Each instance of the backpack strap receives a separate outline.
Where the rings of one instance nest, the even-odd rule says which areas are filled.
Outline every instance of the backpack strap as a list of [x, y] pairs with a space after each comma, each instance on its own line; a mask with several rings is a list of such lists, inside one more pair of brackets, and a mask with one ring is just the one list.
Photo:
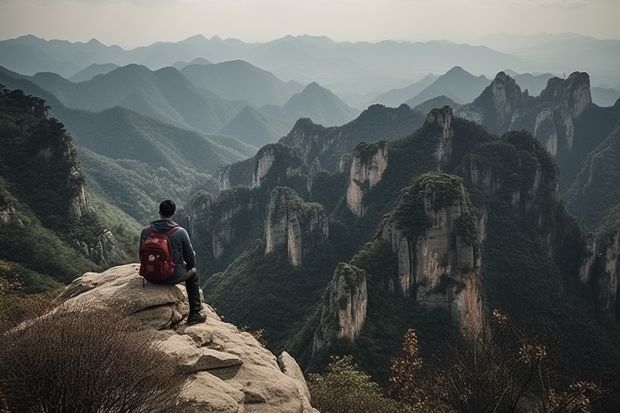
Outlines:
[[150, 226], [149, 224], [148, 230], [147, 237], [155, 233], [160, 234], [167, 236], [168, 236], [175, 232], [179, 227], [177, 224], [162, 233], [155, 231], [152, 224]]

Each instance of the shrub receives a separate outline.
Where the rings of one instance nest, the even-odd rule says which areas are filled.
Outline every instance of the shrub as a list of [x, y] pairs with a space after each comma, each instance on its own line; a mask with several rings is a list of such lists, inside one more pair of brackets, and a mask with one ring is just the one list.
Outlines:
[[[601, 389], [597, 384], [587, 381], [577, 381], [566, 385], [554, 371], [550, 355], [553, 349], [544, 343], [543, 336], [518, 328], [504, 313], [494, 310], [491, 317], [489, 329], [477, 343], [467, 348], [446, 348], [425, 367], [419, 353], [419, 346], [414, 329], [408, 330], [404, 336], [402, 354], [393, 359], [391, 382], [393, 396], [410, 405], [417, 411], [432, 413], [454, 412], [471, 413], [497, 412], [588, 413], [592, 412], [592, 401], [601, 394]], [[557, 390], [563, 386], [565, 390]]]
[[334, 357], [325, 374], [311, 374], [308, 381], [314, 407], [323, 413], [387, 413], [414, 412], [406, 406], [384, 396], [378, 384], [374, 383], [369, 376], [358, 368], [353, 362], [351, 356]]
[[3, 350], [0, 356], [0, 411], [17, 412], [93, 413], [98, 412], [114, 413], [181, 412], [185, 407], [178, 397], [185, 383], [185, 376], [179, 372], [173, 359], [153, 346], [149, 333], [135, 330], [127, 320], [107, 311], [94, 311], [82, 308], [68, 310], [59, 310], [22, 325], [0, 336], [0, 346]]

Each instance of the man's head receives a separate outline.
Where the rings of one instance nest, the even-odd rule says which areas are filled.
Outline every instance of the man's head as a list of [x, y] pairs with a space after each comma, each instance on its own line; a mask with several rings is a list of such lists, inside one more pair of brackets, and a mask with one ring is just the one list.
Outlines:
[[176, 206], [174, 202], [170, 200], [164, 200], [164, 201], [160, 203], [159, 209], [159, 213], [162, 219], [163, 218], [171, 218], [174, 214], [176, 210]]

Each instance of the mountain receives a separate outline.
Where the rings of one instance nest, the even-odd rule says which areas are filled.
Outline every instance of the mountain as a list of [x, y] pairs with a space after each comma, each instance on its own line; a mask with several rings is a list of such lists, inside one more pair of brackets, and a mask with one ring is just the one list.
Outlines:
[[[380, 382], [386, 383], [391, 359], [399, 350], [403, 333], [414, 327], [427, 359], [444, 347], [442, 343], [478, 338], [495, 309], [501, 309], [516, 323], [564, 337], [558, 351], [573, 362], [562, 365], [562, 375], [587, 379], [603, 376], [612, 388], [620, 365], [619, 328], [598, 317], [586, 286], [579, 281], [584, 238], [576, 221], [567, 214], [559, 195], [559, 170], [545, 147], [527, 132], [507, 132], [498, 138], [474, 123], [454, 116], [450, 107], [432, 110], [420, 128], [400, 139], [358, 143], [340, 169], [316, 173], [308, 164], [324, 136], [342, 136], [343, 127], [325, 129], [303, 120], [282, 142], [262, 148], [254, 159], [228, 168], [228, 178], [232, 181], [234, 173], [250, 177], [248, 187], [234, 187], [215, 197], [203, 192], [195, 193], [191, 209], [193, 232], [201, 249], [231, 263], [207, 278], [206, 296], [227, 318], [251, 327], [262, 326], [272, 349], [289, 348], [309, 369], [321, 369], [331, 355], [350, 354]], [[394, 114], [397, 109], [377, 107], [373, 110]], [[602, 403], [613, 406], [617, 396], [611, 396]], [[229, 298], [231, 294], [241, 298], [242, 306]], [[578, 331], [569, 320], [578, 320]]]
[[352, 120], [358, 113], [358, 111], [349, 106], [329, 90], [322, 87], [317, 82], [313, 82], [308, 85], [300, 92], [292, 96], [282, 107], [283, 110], [289, 119], [310, 118], [315, 122], [327, 126], [342, 125]]
[[253, 108], [250, 106], [246, 106], [220, 130], [221, 134], [235, 137], [246, 143], [259, 147], [275, 141], [286, 134], [290, 128], [290, 123]]
[[106, 64], [93, 64], [81, 70], [69, 78], [70, 81], [77, 83], [90, 80], [94, 77], [101, 74], [106, 74], [118, 68], [119, 66], [112, 63]]
[[316, 81], [338, 91], [338, 95], [355, 96], [385, 90], [397, 80], [403, 84], [410, 79], [444, 71], [456, 61], [478, 73], [509, 67], [526, 71], [526, 61], [485, 47], [451, 43], [446, 41], [413, 42], [384, 41], [375, 43], [361, 42], [336, 42], [324, 37], [302, 36], [288, 36], [265, 43], [246, 43], [237, 39], [223, 39], [217, 36], [208, 39], [200, 34], [175, 43], [158, 42], [148, 46], [125, 50], [117, 46], [105, 46], [95, 41], [84, 43], [73, 43], [56, 40], [43, 40], [30, 35], [0, 42], [0, 64], [14, 71], [30, 75], [43, 71], [54, 72], [67, 77], [94, 63], [106, 62], [124, 66], [132, 63], [144, 65], [152, 69], [170, 66], [178, 62], [189, 62], [200, 57], [216, 62], [241, 59], [271, 72], [285, 81], [295, 80], [304, 84]]
[[282, 105], [294, 94], [298, 92], [304, 87], [300, 84], [295, 82], [283, 82], [274, 75], [247, 62], [240, 60], [234, 60], [210, 65], [202, 65], [190, 64], [181, 69], [182, 74], [198, 87], [210, 91], [223, 98], [230, 100], [244, 100], [258, 107], [269, 104], [276, 105]]
[[604, 88], [596, 87], [592, 87], [591, 90], [593, 103], [594, 103], [600, 106], [613, 106], [617, 101], [620, 97], [620, 91], [616, 89]]
[[415, 96], [406, 102], [408, 105], [413, 107], [429, 99], [443, 95], [460, 104], [470, 102], [491, 82], [483, 76], [475, 76], [466, 71], [461, 66], [455, 66], [443, 75], [439, 76], [433, 83], [425, 88]]
[[209, 65], [213, 63], [204, 58], [200, 57], [194, 59], [190, 62], [184, 61], [178, 61], [171, 65], [171, 66], [180, 71], [181, 70], [186, 67], [190, 65]]
[[67, 107], [98, 112], [116, 106], [120, 106], [182, 128], [192, 128], [205, 132], [215, 132], [236, 115], [241, 106], [225, 100], [210, 92], [198, 89], [177, 70], [169, 67], [154, 71], [140, 65], [128, 65], [81, 83], [73, 83], [51, 73], [40, 73], [28, 79], [52, 93]]
[[546, 87], [549, 79], [556, 77], [549, 73], [539, 74], [537, 75], [529, 73], [523, 73], [521, 74], [510, 71], [504, 71], [508, 74], [516, 81], [516, 83], [520, 86], [522, 90], [528, 90], [529, 95], [536, 96], [540, 94]]
[[228, 137], [201, 134], [197, 132], [178, 128], [123, 108], [117, 107], [100, 112], [91, 112], [66, 108], [55, 97], [19, 75], [6, 71], [0, 71], [0, 83], [43, 97], [51, 107], [51, 113], [62, 121], [74, 140], [84, 174], [88, 180], [89, 190], [118, 207], [140, 223], [150, 219], [162, 198], [186, 199], [192, 188], [211, 183], [210, 188], [216, 188], [212, 176], [220, 166], [246, 158], [254, 153], [255, 148]]
[[376, 103], [383, 104], [387, 106], [398, 106], [414, 97], [427, 87], [431, 85], [438, 77], [432, 74], [429, 74], [420, 80], [410, 85], [403, 88], [393, 89], [383, 93], [373, 98], [368, 104]]
[[413, 109], [423, 114], [429, 113], [432, 109], [447, 106], [451, 107], [455, 111], [462, 106], [451, 99], [443, 95], [430, 99], [415, 106]]
[[561, 184], [563, 192], [568, 188], [581, 167], [586, 156], [607, 137], [617, 117], [612, 108], [602, 108], [592, 103], [589, 74], [581, 72], [572, 73], [567, 79], [553, 78], [549, 80], [546, 88], [535, 98], [522, 91], [513, 78], [500, 71], [489, 87], [471, 104], [465, 106], [458, 111], [458, 115], [479, 122], [493, 132], [500, 133], [509, 130], [528, 130], [541, 141], [558, 162], [561, 170]]
[[405, 105], [398, 108], [390, 108], [380, 105], [372, 105], [357, 118], [344, 126], [327, 128], [313, 123], [308, 119], [300, 119], [289, 133], [277, 143], [266, 145], [252, 158], [223, 167], [219, 172], [218, 176], [221, 193], [216, 197], [202, 190], [194, 191], [189, 203], [190, 207], [193, 243], [197, 251], [197, 258], [206, 277], [224, 269], [260, 236], [263, 226], [262, 218], [265, 212], [266, 201], [275, 187], [287, 186], [303, 197], [322, 204], [329, 210], [344, 202], [348, 166], [353, 148], [362, 141], [377, 142], [383, 139], [397, 139], [408, 135], [423, 123], [425, 117]]
[[571, 33], [542, 33], [533, 35], [522, 35], [500, 34], [486, 36], [480, 40], [482, 44], [532, 62], [529, 71], [545, 71], [553, 73], [567, 73], [575, 71], [586, 71], [601, 84], [617, 84], [619, 76], [617, 72], [611, 69], [620, 65], [620, 40], [614, 39], [602, 39]]
[[[46, 101], [26, 94], [19, 90], [10, 90], [0, 85], [0, 131], [3, 137], [3, 144], [0, 153], [0, 214], [1, 277], [20, 283], [26, 291], [41, 291], [55, 286], [57, 282], [67, 282], [86, 269], [95, 269], [99, 266], [122, 262], [128, 258], [128, 251], [133, 248], [134, 238], [131, 230], [138, 231], [135, 223], [117, 210], [87, 193], [85, 180], [77, 160], [76, 151], [61, 122], [48, 116]], [[108, 219], [117, 213], [115, 219]]]

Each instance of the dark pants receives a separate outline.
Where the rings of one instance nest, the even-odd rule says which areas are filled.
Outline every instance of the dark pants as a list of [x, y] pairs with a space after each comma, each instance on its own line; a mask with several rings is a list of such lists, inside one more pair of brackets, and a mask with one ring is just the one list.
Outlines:
[[176, 275], [161, 283], [165, 284], [172, 285], [184, 282], [187, 292], [190, 310], [190, 314], [199, 312], [202, 308], [200, 293], [199, 278], [196, 270], [195, 269], [185, 272], [183, 272], [177, 276]]

